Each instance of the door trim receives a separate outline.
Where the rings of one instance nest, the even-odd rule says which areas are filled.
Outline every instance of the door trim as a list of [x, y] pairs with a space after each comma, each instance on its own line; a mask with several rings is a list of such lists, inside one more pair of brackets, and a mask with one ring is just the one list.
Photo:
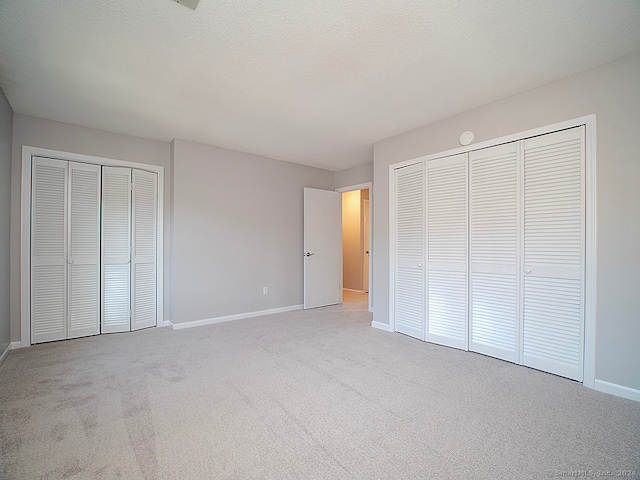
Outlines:
[[31, 346], [31, 333], [30, 329], [31, 311], [30, 299], [31, 291], [30, 247], [31, 229], [31, 179], [32, 157], [37, 156], [69, 161], [107, 166], [118, 166], [155, 172], [158, 176], [158, 188], [157, 247], [156, 257], [157, 269], [156, 302], [156, 326], [162, 326], [164, 319], [163, 305], [164, 271], [164, 244], [164, 221], [164, 167], [161, 166], [66, 152], [36, 147], [22, 146], [21, 200], [20, 265], [21, 280], [20, 285], [21, 348]]
[[481, 149], [580, 126], [585, 126], [585, 253], [584, 302], [584, 336], [583, 385], [589, 388], [596, 388], [595, 377], [595, 351], [597, 275], [597, 205], [596, 150], [597, 146], [596, 131], [596, 114], [589, 115], [509, 135], [470, 145], [432, 154], [389, 165], [389, 316], [389, 331], [395, 331], [395, 316], [394, 293], [395, 278], [394, 269], [394, 257], [395, 245], [394, 238], [395, 228], [394, 217], [395, 191], [393, 181], [395, 170], [406, 166]]
[[373, 205], [374, 201], [373, 196], [373, 182], [365, 182], [363, 183], [337, 188], [334, 190], [341, 193], [357, 190], [369, 189], [369, 257], [368, 300], [368, 311], [373, 312], [374, 305], [373, 304], [374, 294], [373, 290], [374, 286], [373, 277], [373, 261], [374, 251], [373, 228]]

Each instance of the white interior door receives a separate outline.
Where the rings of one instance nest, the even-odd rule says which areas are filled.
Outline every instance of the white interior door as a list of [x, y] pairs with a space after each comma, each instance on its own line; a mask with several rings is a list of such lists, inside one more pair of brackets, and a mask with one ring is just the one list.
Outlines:
[[67, 338], [74, 338], [100, 334], [100, 202], [101, 170], [99, 165], [70, 162], [69, 169], [68, 272], [68, 325]]
[[68, 199], [67, 190], [68, 184], [67, 180], [68, 162], [59, 160], [35, 157], [32, 164], [31, 270], [31, 343], [36, 343], [67, 339], [67, 206]]
[[341, 194], [337, 192], [310, 188], [304, 188], [304, 309], [342, 303], [342, 227]]
[[131, 329], [135, 330], [156, 325], [156, 234], [157, 212], [157, 177], [156, 173], [133, 169], [132, 174], [132, 261], [131, 304], [132, 308], [131, 319]]
[[469, 153], [470, 171], [469, 175], [470, 191], [470, 350], [514, 362], [519, 362], [520, 338], [520, 286], [518, 281], [519, 233], [519, 141], [475, 151]]
[[583, 308], [585, 243], [584, 238], [584, 126], [524, 140], [524, 232], [523, 361], [525, 365], [581, 381], [583, 377], [584, 312]]
[[426, 341], [462, 349], [468, 349], [467, 296], [467, 153], [427, 162], [427, 330]]
[[424, 163], [413, 165], [395, 170], [395, 260], [394, 283], [393, 287], [395, 331], [423, 340], [425, 339], [425, 270], [424, 266], [425, 248], [425, 184]]
[[131, 279], [130, 251], [131, 239], [131, 169], [118, 167], [102, 167], [102, 333], [109, 333], [130, 331], [130, 318], [131, 314], [130, 301]]

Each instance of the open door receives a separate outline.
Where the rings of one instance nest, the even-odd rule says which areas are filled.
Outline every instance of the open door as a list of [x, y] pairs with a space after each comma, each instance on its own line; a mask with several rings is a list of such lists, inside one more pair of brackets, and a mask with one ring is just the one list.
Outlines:
[[304, 188], [304, 308], [306, 309], [342, 303], [342, 227], [341, 194], [337, 192], [310, 188]]

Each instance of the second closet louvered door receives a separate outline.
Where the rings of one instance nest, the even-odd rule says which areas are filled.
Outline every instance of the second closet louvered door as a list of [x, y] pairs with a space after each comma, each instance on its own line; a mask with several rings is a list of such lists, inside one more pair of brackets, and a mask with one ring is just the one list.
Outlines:
[[46, 158], [34, 158], [32, 168], [31, 237], [31, 343], [36, 343], [67, 339], [67, 249], [68, 171], [68, 162]]
[[131, 308], [130, 304], [131, 276], [131, 169], [118, 167], [102, 167], [103, 174], [102, 199], [102, 333], [109, 333], [130, 331], [130, 324]]
[[68, 226], [69, 230], [68, 269], [68, 338], [74, 338], [100, 334], [100, 200], [101, 170], [99, 165], [69, 162], [69, 216]]
[[518, 193], [519, 175], [518, 159], [519, 143], [514, 142], [469, 153], [470, 170], [470, 220], [469, 224], [470, 240], [470, 350], [514, 362], [518, 362], [520, 343], [518, 262], [519, 240], [519, 197]]
[[396, 200], [395, 205], [395, 222], [396, 226], [395, 235], [395, 283], [394, 287], [395, 331], [423, 340], [425, 339], [425, 285], [424, 254], [425, 246], [424, 213], [425, 191], [424, 164], [421, 163], [396, 170], [395, 187]]
[[580, 381], [583, 375], [584, 296], [584, 160], [584, 126], [524, 140], [524, 254], [523, 317], [523, 364]]
[[467, 320], [467, 153], [426, 162], [427, 178], [427, 235], [427, 328], [426, 341], [468, 350]]
[[155, 173], [138, 170], [133, 170], [132, 175], [132, 250], [131, 329], [135, 330], [156, 325], [156, 237], [157, 207], [157, 177]]

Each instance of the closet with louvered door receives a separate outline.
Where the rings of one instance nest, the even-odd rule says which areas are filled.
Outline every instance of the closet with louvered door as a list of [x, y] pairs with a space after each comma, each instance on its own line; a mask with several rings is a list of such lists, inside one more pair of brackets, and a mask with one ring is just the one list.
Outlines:
[[[419, 314], [424, 310], [425, 341], [473, 351], [577, 380], [583, 381], [584, 345], [585, 224], [585, 126], [580, 126], [425, 162], [396, 170], [396, 219], [393, 227], [396, 256], [394, 311], [397, 331], [407, 331], [404, 312], [411, 312], [411, 326], [416, 337], [420, 338]], [[412, 251], [425, 253], [426, 273], [409, 277], [400, 268], [402, 255], [399, 248], [411, 241]], [[400, 181], [402, 170], [424, 173], [424, 204], [411, 210], [407, 205], [408, 198], [420, 198], [415, 184], [410, 196], [400, 191], [406, 188]], [[400, 226], [408, 217], [412, 226], [420, 225], [421, 211], [424, 216], [424, 242], [419, 244], [417, 235]], [[413, 212], [411, 217], [403, 216], [405, 210]]]
[[102, 205], [103, 203], [102, 224], [103, 249], [102, 254], [102, 333], [111, 333], [131, 331], [156, 325], [156, 243], [157, 213], [157, 175], [152, 172], [120, 167], [102, 167], [103, 173]]
[[102, 190], [102, 333], [112, 333], [130, 331], [131, 304], [130, 306], [131, 289], [131, 168], [102, 166], [103, 181]]
[[100, 236], [99, 229], [100, 195], [100, 166], [91, 165], [39, 157], [35, 157], [32, 162], [31, 209], [31, 343], [38, 343], [96, 334], [100, 332], [99, 313], [99, 274]]
[[468, 349], [467, 332], [467, 165], [467, 153], [426, 162], [427, 216], [426, 220], [427, 230], [427, 290], [426, 340], [430, 342], [462, 349]]
[[425, 271], [424, 267], [425, 233], [424, 220], [425, 198], [425, 186], [424, 163], [395, 170], [395, 260], [394, 293], [395, 315], [395, 331], [423, 340], [425, 339]]
[[523, 301], [523, 364], [535, 368], [581, 381], [583, 377], [584, 331], [585, 201], [584, 195], [585, 179], [584, 126], [527, 139], [523, 143], [524, 156], [523, 189], [524, 202]]
[[470, 170], [469, 180], [470, 212], [469, 230], [470, 236], [470, 314], [469, 318], [470, 350], [513, 362], [518, 362], [520, 345], [519, 311], [520, 307], [519, 256], [520, 233], [519, 224], [520, 211], [519, 192], [519, 142], [514, 142], [470, 152], [469, 156]]
[[131, 331], [156, 325], [156, 244], [157, 200], [157, 174], [133, 169], [132, 174], [132, 279], [131, 301], [132, 305], [131, 322]]
[[69, 295], [68, 328], [68, 339], [99, 334], [100, 330], [100, 198], [101, 175], [100, 167], [96, 165], [69, 162], [69, 221], [68, 281]]
[[128, 168], [107, 166], [33, 156], [31, 165], [30, 320], [31, 344], [106, 333], [130, 331], [156, 325], [158, 181], [156, 173]]

